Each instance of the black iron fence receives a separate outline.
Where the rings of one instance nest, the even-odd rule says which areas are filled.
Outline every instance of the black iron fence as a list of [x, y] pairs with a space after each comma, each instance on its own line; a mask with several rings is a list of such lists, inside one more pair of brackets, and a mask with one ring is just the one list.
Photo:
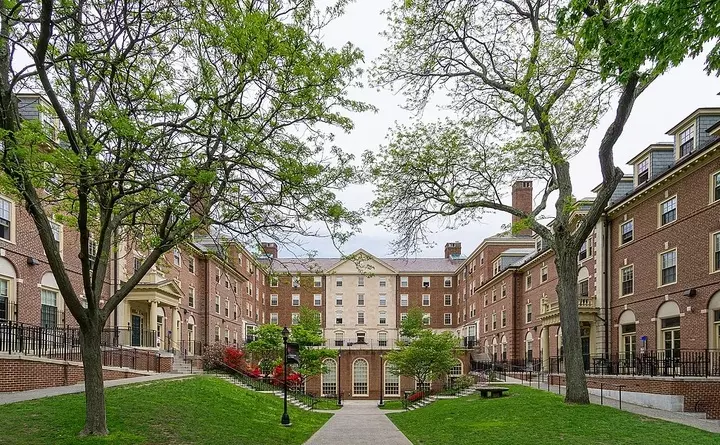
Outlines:
[[[642, 353], [625, 353], [605, 355], [595, 354], [587, 355], [584, 361], [587, 374], [594, 375], [628, 375], [678, 377], [720, 377], [720, 349], [695, 350], [687, 349], [672, 350], [649, 351]], [[552, 357], [550, 361], [550, 372], [557, 373], [564, 373], [564, 362], [562, 357]]]

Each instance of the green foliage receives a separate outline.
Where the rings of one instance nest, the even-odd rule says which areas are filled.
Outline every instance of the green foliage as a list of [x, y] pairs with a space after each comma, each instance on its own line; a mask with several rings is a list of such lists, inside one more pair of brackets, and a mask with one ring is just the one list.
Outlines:
[[283, 348], [282, 328], [275, 324], [265, 324], [256, 328], [253, 334], [255, 340], [245, 345], [245, 351], [251, 355], [254, 362], [258, 363], [263, 374], [267, 376], [272, 373], [273, 368], [282, 360]]
[[423, 310], [417, 307], [412, 307], [407, 313], [407, 317], [400, 322], [400, 334], [401, 338], [414, 339], [418, 337], [423, 332], [428, 330], [423, 324]]
[[321, 347], [324, 343], [321, 321], [321, 315], [319, 311], [304, 306], [300, 308], [298, 320], [298, 324], [292, 326], [291, 337], [289, 341], [298, 343], [299, 347], [300, 365], [296, 370], [302, 375], [303, 379], [313, 376], [321, 374], [325, 371], [323, 361], [327, 358], [333, 358], [337, 357], [337, 351], [332, 349]]
[[406, 344], [400, 343], [398, 348], [387, 353], [386, 360], [391, 365], [394, 374], [414, 377], [421, 384], [434, 380], [447, 374], [456, 365], [455, 354], [455, 349], [458, 339], [448, 332], [434, 333], [429, 330], [420, 330], [412, 341]]
[[203, 369], [208, 370], [223, 369], [223, 365], [224, 361], [226, 346], [220, 342], [216, 342], [206, 346], [203, 351], [202, 359], [203, 365]]

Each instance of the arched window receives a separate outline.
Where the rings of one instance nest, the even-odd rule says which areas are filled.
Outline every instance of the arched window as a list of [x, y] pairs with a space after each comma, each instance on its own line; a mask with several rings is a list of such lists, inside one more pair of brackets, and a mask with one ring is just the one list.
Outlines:
[[391, 364], [385, 361], [384, 369], [385, 368], [384, 382], [385, 382], [384, 386], [385, 396], [397, 396], [400, 394], [399, 390], [400, 376], [392, 373], [393, 368]]
[[461, 360], [457, 359], [456, 358], [455, 365], [450, 370], [447, 375], [448, 384], [452, 384], [452, 383], [455, 379], [463, 374], [463, 364]]
[[498, 359], [498, 350], [497, 352], [498, 342], [497, 337], [494, 337], [492, 343], [492, 358], [493, 362], [496, 362]]
[[322, 361], [325, 368], [325, 372], [321, 375], [321, 391], [323, 396], [333, 396], [337, 394], [337, 364], [335, 360], [329, 358]]
[[680, 311], [678, 305], [673, 301], [667, 301], [660, 306], [657, 313], [657, 326], [658, 338], [657, 345], [659, 351], [664, 351], [665, 357], [670, 358], [679, 357], [681, 345], [680, 340]]
[[369, 379], [368, 372], [368, 362], [364, 359], [358, 359], [353, 362], [353, 396], [368, 396], [368, 383]]
[[489, 357], [490, 352], [490, 348], [488, 339], [486, 338], [484, 341], [484, 351]]
[[713, 349], [720, 349], [720, 290], [710, 299], [708, 306], [709, 328], [710, 337], [708, 345]]
[[589, 273], [587, 267], [581, 267], [578, 272], [578, 280], [577, 291], [578, 299], [585, 299], [589, 298]]
[[4, 258], [0, 257], [0, 321], [15, 320], [15, 293], [16, 271], [12, 263]]
[[528, 331], [525, 337], [526, 361], [531, 362], [533, 359], [533, 337], [532, 332]]
[[507, 339], [505, 335], [504, 334], [501, 338], [501, 358], [502, 362], [507, 360]]
[[41, 325], [46, 328], [55, 328], [64, 324], [62, 309], [62, 299], [60, 296], [59, 289], [55, 279], [51, 272], [47, 272], [43, 276], [41, 280], [40, 296], [41, 302]]
[[634, 312], [631, 310], [626, 310], [619, 316], [619, 351], [623, 360], [633, 362], [636, 351], [636, 320]]

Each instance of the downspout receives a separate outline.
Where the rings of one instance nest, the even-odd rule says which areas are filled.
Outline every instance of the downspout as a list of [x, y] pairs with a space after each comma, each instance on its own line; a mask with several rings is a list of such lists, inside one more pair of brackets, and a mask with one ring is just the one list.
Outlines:
[[205, 261], [206, 277], [205, 307], [205, 345], [210, 344], [209, 340], [210, 336], [209, 332], [210, 314], [209, 298], [210, 282], [210, 266], [209, 255], [205, 253], [204, 257]]
[[[113, 235], [113, 262], [114, 264], [113, 269], [114, 269], [113, 273], [114, 277], [113, 293], [116, 294], [119, 289], [119, 264], [117, 234], [117, 228]], [[114, 327], [115, 343], [116, 347], [119, 343], [118, 307], [116, 307], [113, 312]]]
[[605, 344], [605, 357], [608, 361], [610, 357], [610, 320], [609, 315], [610, 291], [609, 293], [610, 285], [610, 276], [608, 273], [610, 263], [609, 259], [610, 245], [609, 241], [610, 229], [610, 224], [607, 218], [607, 214], [606, 213], [604, 222], [603, 263], [604, 282], [603, 293], [604, 300]]

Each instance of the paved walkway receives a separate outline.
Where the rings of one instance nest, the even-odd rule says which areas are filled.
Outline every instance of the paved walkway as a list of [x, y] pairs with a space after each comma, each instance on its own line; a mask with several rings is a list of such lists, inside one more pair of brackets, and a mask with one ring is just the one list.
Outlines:
[[305, 445], [336, 445], [341, 443], [345, 445], [365, 445], [369, 444], [396, 445], [411, 445], [411, 443], [384, 414], [394, 411], [380, 410], [377, 406], [377, 401], [359, 401], [351, 400], [343, 402], [344, 406], [339, 410], [335, 411], [333, 417], [311, 437]]
[[[720, 420], [703, 419], [701, 414], [697, 413], [677, 412], [661, 410], [637, 405], [623, 401], [622, 406], [622, 410], [649, 417], [685, 425], [715, 433], [720, 433]], [[547, 382], [541, 382], [539, 388], [536, 380], [530, 386], [527, 381], [521, 382], [521, 380], [507, 377], [507, 384], [521, 384], [543, 390], [548, 390], [547, 386]], [[619, 401], [617, 400], [604, 397], [603, 404], [610, 407], [619, 408]], [[550, 392], [565, 394], [565, 387], [554, 385], [550, 387]], [[600, 397], [591, 394], [590, 399], [591, 403], [600, 405]]]
[[[84, 383], [81, 383], [72, 385], [25, 391], [4, 393], [0, 393], [0, 405], [66, 394], [79, 393], [84, 392], [85, 388]], [[164, 373], [153, 375], [105, 381], [105, 388], [136, 383], [149, 382], [160, 380], [190, 377], [190, 375]]]

